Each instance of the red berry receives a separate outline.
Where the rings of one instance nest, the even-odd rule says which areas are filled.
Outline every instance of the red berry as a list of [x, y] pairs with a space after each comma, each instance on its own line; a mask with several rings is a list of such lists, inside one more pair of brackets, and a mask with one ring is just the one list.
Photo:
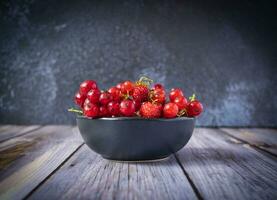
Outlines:
[[108, 91], [111, 95], [112, 96], [112, 100], [115, 101], [120, 101], [121, 95], [120, 89], [119, 89], [116, 87], [111, 87]]
[[89, 99], [87, 97], [84, 102], [83, 107], [88, 106], [90, 106], [91, 103]]
[[86, 98], [86, 96], [85, 95], [81, 95], [78, 91], [75, 95], [74, 100], [77, 105], [81, 107], [83, 107], [84, 102]]
[[123, 100], [120, 104], [120, 113], [124, 116], [130, 117], [134, 115], [135, 111], [135, 103], [131, 100]]
[[109, 115], [108, 109], [104, 106], [100, 106], [99, 109], [99, 117], [108, 117]]
[[87, 80], [83, 82], [80, 84], [79, 92], [84, 95], [85, 95], [92, 89], [97, 89], [97, 85], [95, 81], [93, 80]]
[[120, 111], [120, 107], [118, 102], [112, 101], [113, 102], [109, 102], [107, 106], [107, 108], [109, 112], [110, 115], [113, 116], [119, 116]]
[[154, 85], [153, 89], [163, 89], [164, 91], [164, 88], [162, 84], [157, 83], [157, 84]]
[[203, 110], [203, 106], [198, 100], [194, 100], [190, 102], [189, 102], [187, 106], [187, 115], [190, 117], [195, 117], [201, 114]]
[[138, 101], [143, 102], [148, 100], [148, 96], [149, 90], [147, 86], [143, 85], [136, 85], [133, 90], [133, 92], [132, 96], [135, 101]]
[[133, 100], [135, 107], [135, 111], [138, 111], [140, 108], [142, 103], [140, 102], [142, 101], [137, 101]]
[[176, 97], [173, 102], [177, 105], [180, 111], [186, 108], [188, 103], [187, 99], [184, 97]]
[[182, 90], [178, 88], [173, 88], [170, 93], [169, 96], [171, 102], [173, 102], [175, 98], [184, 96]]
[[94, 118], [98, 116], [99, 112], [99, 109], [97, 105], [92, 103], [87, 99], [86, 98], [84, 105], [83, 112], [85, 116]]
[[91, 103], [95, 103], [95, 104], [99, 102], [99, 98], [101, 93], [99, 90], [100, 89], [94, 89], [90, 90], [87, 94], [87, 98], [89, 99]]
[[116, 86], [117, 89], [121, 90], [123, 83], [118, 83]]
[[162, 114], [163, 108], [163, 104], [156, 104], [159, 108]]
[[166, 100], [166, 93], [164, 89], [160, 89], [159, 88], [152, 90], [150, 93], [150, 97], [153, 102], [157, 103], [164, 104]]
[[161, 110], [159, 105], [158, 104], [154, 104], [150, 102], [144, 102], [141, 107], [140, 110], [140, 115], [145, 118], [159, 118], [161, 115]]
[[174, 103], [169, 103], [165, 104], [165, 105], [163, 109], [163, 116], [166, 118], [173, 118], [177, 116], [179, 110], [177, 105]]
[[129, 93], [132, 93], [134, 86], [134, 84], [130, 81], [125, 81], [121, 86], [121, 92], [125, 94], [127, 93], [131, 94]]
[[99, 102], [103, 105], [105, 106], [106, 105], [110, 102], [112, 101], [112, 97], [110, 93], [106, 92], [105, 92], [101, 93], [101, 94], [99, 98]]

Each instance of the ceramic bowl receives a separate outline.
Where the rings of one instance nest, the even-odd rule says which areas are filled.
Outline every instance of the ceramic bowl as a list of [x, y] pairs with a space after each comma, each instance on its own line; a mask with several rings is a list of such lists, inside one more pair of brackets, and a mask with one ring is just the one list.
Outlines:
[[187, 144], [193, 133], [195, 122], [195, 118], [191, 118], [183, 117], [171, 119], [148, 119], [133, 117], [103, 118], [95, 119], [91, 119], [81, 116], [77, 116], [77, 124], [81, 134], [86, 144], [94, 151], [98, 153], [103, 157], [110, 160], [127, 161], [142, 161], [162, 159], [165, 158], [181, 149]]

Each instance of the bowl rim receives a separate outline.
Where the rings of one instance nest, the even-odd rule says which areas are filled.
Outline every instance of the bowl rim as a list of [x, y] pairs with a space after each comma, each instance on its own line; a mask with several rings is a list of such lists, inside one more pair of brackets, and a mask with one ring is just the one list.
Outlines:
[[194, 117], [180, 117], [167, 119], [165, 118], [150, 118], [148, 119], [140, 117], [114, 117], [106, 118], [108, 117], [98, 118], [90, 118], [85, 116], [79, 115], [78, 114], [77, 119], [81, 119], [97, 121], [127, 121], [131, 120], [142, 121], [180, 121], [189, 120], [193, 120], [196, 118]]

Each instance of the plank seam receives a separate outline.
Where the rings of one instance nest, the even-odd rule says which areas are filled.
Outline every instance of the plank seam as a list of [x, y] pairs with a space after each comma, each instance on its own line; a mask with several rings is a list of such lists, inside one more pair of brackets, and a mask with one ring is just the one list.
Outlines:
[[2, 140], [0, 140], [0, 143], [7, 141], [11, 139], [12, 139], [23, 136], [27, 134], [31, 133], [40, 129], [44, 127], [45, 126], [40, 126], [38, 127], [33, 129], [22, 133], [20, 135], [16, 135]]
[[176, 160], [183, 172], [191, 186], [193, 190], [196, 195], [196, 196], [199, 200], [203, 200], [203, 198], [200, 193], [196, 186], [192, 180], [189, 175], [186, 171], [178, 157], [174, 152], [174, 156]]
[[232, 135], [228, 133], [228, 132], [221, 129], [217, 129], [224, 134], [225, 134], [230, 137], [235, 139], [245, 144], [247, 144], [253, 149], [261, 153], [265, 152], [265, 153], [269, 154], [274, 157], [277, 157], [277, 155], [275, 155], [275, 154], [271, 152], [266, 150], [267, 149], [263, 149], [258, 146], [247, 141]]
[[85, 143], [84, 142], [80, 144], [81, 145], [77, 147], [62, 163], [61, 161], [61, 164], [55, 169], [44, 179], [34, 188], [22, 199], [25, 200], [27, 199], [40, 187], [53, 175], [69, 160]]

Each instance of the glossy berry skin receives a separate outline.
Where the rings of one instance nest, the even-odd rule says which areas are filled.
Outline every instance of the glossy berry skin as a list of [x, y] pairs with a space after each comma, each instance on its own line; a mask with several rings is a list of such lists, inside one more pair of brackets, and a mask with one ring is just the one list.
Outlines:
[[134, 86], [133, 82], [129, 81], [125, 81], [121, 86], [121, 92], [124, 94], [128, 94], [126, 93], [131, 94], [132, 93]]
[[82, 95], [78, 92], [77, 92], [74, 97], [74, 100], [76, 104], [82, 108], [85, 100], [86, 98], [86, 96], [84, 95]]
[[161, 109], [159, 105], [151, 103], [152, 102], [144, 102], [141, 107], [140, 109], [140, 113], [141, 117], [146, 118], [159, 118], [161, 115]]
[[92, 103], [87, 99], [86, 99], [84, 104], [83, 111], [84, 115], [88, 117], [94, 118], [98, 117], [99, 111], [99, 109], [97, 105]]
[[177, 117], [178, 111], [179, 111], [178, 106], [174, 103], [169, 103], [165, 104], [165, 105], [163, 109], [163, 116], [166, 118], [173, 118]]
[[117, 89], [121, 90], [123, 83], [118, 83], [116, 86]]
[[115, 101], [119, 102], [121, 98], [121, 93], [120, 89], [119, 89], [116, 87], [111, 87], [108, 91], [111, 95], [112, 96], [112, 100]]
[[80, 94], [85, 95], [92, 89], [97, 89], [97, 85], [95, 81], [93, 80], [87, 80], [85, 81], [80, 84], [80, 88], [79, 89]]
[[163, 89], [164, 91], [164, 88], [162, 84], [157, 83], [157, 84], [154, 85], [153, 89]]
[[112, 97], [110, 93], [106, 92], [104, 92], [100, 94], [99, 101], [101, 105], [105, 106], [110, 102], [112, 101]]
[[100, 106], [99, 109], [99, 117], [109, 117], [109, 113], [108, 109], [104, 106]]
[[143, 85], [136, 85], [133, 90], [133, 95], [132, 93], [133, 100], [143, 102], [148, 100], [148, 98], [149, 90], [147, 86]]
[[100, 89], [94, 89], [90, 90], [87, 94], [87, 98], [91, 101], [89, 102], [96, 104], [99, 102], [99, 98], [101, 93], [99, 90]]
[[153, 102], [157, 103], [164, 104], [166, 100], [166, 93], [164, 89], [160, 89], [159, 88], [152, 90], [150, 93], [150, 97]]
[[176, 97], [173, 102], [174, 103], [178, 106], [179, 110], [180, 111], [184, 109], [186, 109], [188, 102], [186, 98], [184, 97]]
[[86, 98], [83, 105], [83, 109], [85, 106], [90, 106], [91, 103], [88, 98]]
[[128, 117], [134, 116], [135, 112], [135, 103], [131, 100], [123, 100], [120, 104], [120, 111], [121, 115]]
[[174, 102], [174, 99], [178, 97], [183, 97], [184, 95], [181, 89], [177, 88], [172, 88], [174, 89], [171, 89], [169, 96], [170, 101], [173, 102]]
[[118, 102], [112, 101], [108, 103], [107, 108], [110, 115], [114, 117], [117, 116], [119, 116], [120, 112], [120, 106]]
[[187, 115], [190, 117], [195, 117], [201, 114], [203, 110], [203, 106], [198, 100], [194, 100], [190, 102], [189, 101], [187, 108]]

